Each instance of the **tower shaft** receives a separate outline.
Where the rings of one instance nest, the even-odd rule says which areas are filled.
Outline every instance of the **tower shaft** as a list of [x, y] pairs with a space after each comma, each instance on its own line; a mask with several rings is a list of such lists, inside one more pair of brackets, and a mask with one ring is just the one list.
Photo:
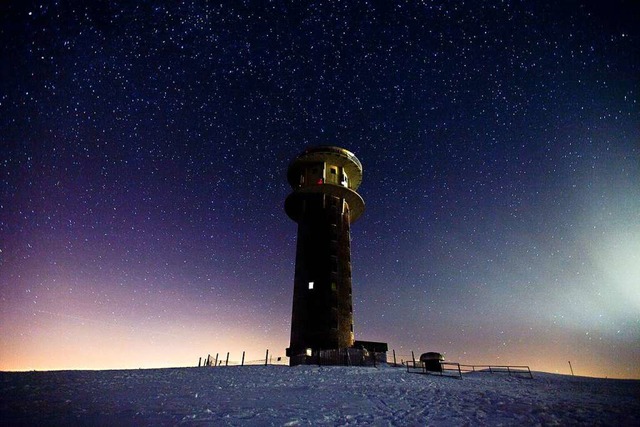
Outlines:
[[298, 223], [291, 333], [291, 341], [288, 353], [292, 365], [303, 363], [316, 351], [348, 348], [354, 345], [350, 242], [350, 225], [364, 210], [364, 202], [355, 191], [361, 180], [362, 166], [352, 153], [337, 147], [318, 147], [307, 150], [290, 164], [288, 175], [293, 191], [286, 200], [285, 209], [288, 215]]

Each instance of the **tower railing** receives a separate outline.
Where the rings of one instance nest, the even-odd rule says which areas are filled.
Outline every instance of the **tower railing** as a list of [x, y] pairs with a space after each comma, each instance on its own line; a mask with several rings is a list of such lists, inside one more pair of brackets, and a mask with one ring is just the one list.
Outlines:
[[341, 155], [345, 157], [357, 165], [360, 170], [362, 170], [362, 165], [360, 161], [354, 154], [347, 150], [339, 147], [331, 146], [321, 146], [317, 147], [313, 147], [306, 150], [305, 152], [313, 152], [321, 150], [336, 153]]

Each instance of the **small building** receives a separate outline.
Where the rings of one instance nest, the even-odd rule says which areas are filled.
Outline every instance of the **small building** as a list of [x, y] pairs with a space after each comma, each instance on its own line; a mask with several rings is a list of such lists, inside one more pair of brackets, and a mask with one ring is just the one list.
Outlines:
[[442, 367], [441, 363], [445, 360], [443, 354], [436, 352], [428, 352], [421, 354], [419, 359], [426, 371], [438, 372], [442, 372]]

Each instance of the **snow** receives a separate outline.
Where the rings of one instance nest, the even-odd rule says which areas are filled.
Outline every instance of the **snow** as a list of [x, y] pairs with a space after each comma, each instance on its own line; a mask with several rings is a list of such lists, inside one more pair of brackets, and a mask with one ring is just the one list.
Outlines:
[[479, 372], [465, 374], [463, 379], [411, 373], [402, 368], [382, 367], [253, 366], [96, 371], [0, 372], [0, 425], [171, 425], [180, 424], [213, 425], [460, 425], [576, 424], [640, 425], [640, 380], [622, 380], [576, 377], [534, 372], [534, 378]]

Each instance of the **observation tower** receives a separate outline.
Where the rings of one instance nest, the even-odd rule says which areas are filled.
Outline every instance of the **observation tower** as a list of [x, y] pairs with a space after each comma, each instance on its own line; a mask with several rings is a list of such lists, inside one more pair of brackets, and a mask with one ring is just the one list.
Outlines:
[[287, 351], [292, 366], [310, 362], [324, 350], [341, 350], [354, 347], [351, 262], [350, 251], [350, 225], [360, 217], [364, 210], [364, 201], [356, 191], [362, 180], [363, 171], [361, 163], [354, 154], [343, 148], [332, 146], [320, 146], [306, 149], [290, 163], [287, 175], [288, 181], [293, 190], [285, 202], [285, 212], [298, 226], [290, 346]]

